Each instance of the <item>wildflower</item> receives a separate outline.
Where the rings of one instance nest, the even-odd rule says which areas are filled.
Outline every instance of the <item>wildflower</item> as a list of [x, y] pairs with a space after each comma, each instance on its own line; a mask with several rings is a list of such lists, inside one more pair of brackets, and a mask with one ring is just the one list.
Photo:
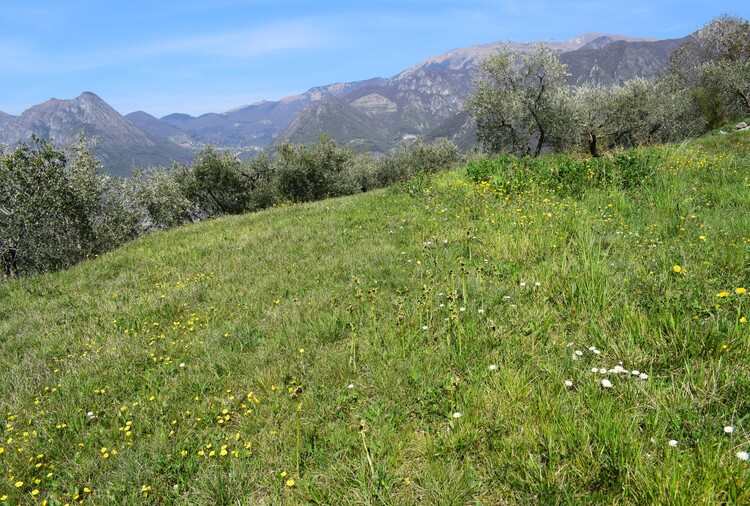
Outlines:
[[575, 355], [580, 356], [584, 355], [582, 354], [584, 353], [580, 350], [575, 350]]
[[182, 361], [179, 365], [180, 368], [183, 368], [187, 365], [183, 362]]
[[346, 387], [349, 389], [354, 389], [355, 387], [356, 386], [352, 383], [351, 383]]
[[682, 268], [680, 265], [674, 265], [673, 267], [673, 271], [678, 274], [683, 273], [683, 269]]
[[572, 388], [573, 386], [573, 382], [570, 380], [566, 380], [564, 383], [567, 388]]
[[16, 481], [18, 482], [15, 482], [14, 486], [17, 488], [19, 488], [23, 486], [24, 482], [20, 481]]
[[599, 369], [595, 367], [591, 369], [592, 374], [593, 373], [597, 373], [599, 370]]
[[634, 370], [630, 373], [634, 376], [639, 376], [640, 372], [641, 371], [635, 370]]
[[462, 414], [461, 412], [454, 412], [452, 416], [455, 419], [461, 418]]
[[649, 377], [649, 375], [648, 374], [644, 372], [639, 374], [639, 378], [643, 380], [647, 380]]
[[739, 322], [744, 324], [745, 323], [747, 322], [747, 318], [744, 316], [742, 316], [739, 321]]
[[478, 314], [482, 314], [484, 313], [484, 309], [483, 308], [479, 308], [481, 309], [478, 309]]
[[493, 364], [490, 364], [488, 367], [489, 370], [492, 371], [496, 370], [497, 369], [497, 365]]
[[670, 440], [668, 443], [669, 446], [672, 447], [677, 447], [678, 445], [678, 441], [674, 440]]
[[292, 487], [295, 485], [295, 481], [293, 479], [290, 479], [286, 480], [286, 486], [291, 488]]
[[747, 461], [750, 460], [750, 454], [747, 454], [749, 453], [744, 451], [740, 451], [736, 453], [737, 458], [743, 461]]
[[304, 348], [300, 348], [299, 351], [300, 354], [304, 354], [305, 351]]
[[601, 384], [603, 388], [610, 388], [612, 387], [612, 383], [607, 379], [606, 378], [601, 380]]
[[524, 288], [526, 286], [526, 282], [523, 282], [523, 281], [519, 283], [520, 288]]
[[732, 434], [734, 431], [734, 427], [732, 426], [725, 426], [724, 428], [724, 432], [728, 434]]
[[747, 293], [747, 290], [743, 287], [739, 287], [735, 289], [735, 293], [739, 295], [741, 295]]
[[715, 296], [721, 298], [725, 298], [729, 296], [730, 295], [729, 292], [723, 291], [719, 293]]
[[464, 307], [460, 307], [459, 311], [464, 312], [466, 311], [466, 308]]
[[424, 331], [428, 330], [428, 326], [427, 325], [423, 325], [422, 328], [422, 330], [426, 330]]

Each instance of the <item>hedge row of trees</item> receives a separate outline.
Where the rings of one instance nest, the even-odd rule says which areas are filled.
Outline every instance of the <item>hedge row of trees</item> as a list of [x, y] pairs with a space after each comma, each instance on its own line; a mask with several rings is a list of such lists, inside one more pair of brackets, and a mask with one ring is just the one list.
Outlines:
[[0, 158], [0, 257], [4, 279], [58, 270], [116, 247], [145, 233], [220, 216], [258, 210], [286, 202], [305, 202], [366, 191], [408, 179], [418, 173], [447, 170], [459, 160], [459, 152], [454, 144], [443, 139], [430, 143], [420, 141], [413, 145], [402, 145], [392, 153], [378, 159], [368, 155], [358, 155], [323, 136], [316, 145], [306, 146], [283, 143], [272, 154], [262, 153], [245, 163], [231, 153], [208, 147], [199, 152], [191, 165], [178, 164], [170, 168], [158, 167], [139, 172], [127, 179], [114, 178], [99, 172], [100, 166], [85, 138], [65, 149], [56, 148], [50, 141], [36, 138], [13, 149], [3, 148]]
[[541, 44], [528, 53], [515, 53], [505, 49], [485, 59], [480, 67], [484, 73], [467, 105], [477, 119], [478, 139], [489, 152], [539, 156], [545, 147], [560, 151], [587, 150], [594, 158], [604, 149], [616, 147], [635, 147], [654, 143], [680, 140], [713, 128], [731, 119], [750, 114], [750, 25], [747, 20], [723, 15], [707, 24], [671, 56], [669, 70], [664, 76], [649, 80], [637, 78], [617, 86], [584, 85], [575, 87], [567, 84], [567, 70], [556, 53]]

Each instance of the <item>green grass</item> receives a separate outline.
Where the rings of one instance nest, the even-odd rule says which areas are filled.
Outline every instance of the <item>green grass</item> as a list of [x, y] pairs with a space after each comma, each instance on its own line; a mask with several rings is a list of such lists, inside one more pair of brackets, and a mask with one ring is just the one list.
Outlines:
[[[598, 184], [572, 196], [563, 189], [533, 183], [514, 193], [468, 180], [465, 170], [419, 179], [389, 190], [202, 223], [149, 236], [69, 271], [0, 285], [0, 503], [99, 504], [681, 504], [750, 503], [750, 469], [735, 454], [750, 450], [749, 295], [738, 288], [750, 288], [750, 135], [738, 133], [658, 149], [653, 174], [638, 187]], [[605, 372], [619, 366], [629, 373]]]

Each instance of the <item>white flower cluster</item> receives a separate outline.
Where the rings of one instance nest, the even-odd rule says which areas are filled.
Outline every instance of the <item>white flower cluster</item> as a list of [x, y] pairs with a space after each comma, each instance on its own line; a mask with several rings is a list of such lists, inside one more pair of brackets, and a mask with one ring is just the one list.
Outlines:
[[[612, 368], [602, 367], [592, 367], [591, 372], [595, 374], [606, 375], [614, 375], [621, 378], [636, 377], [642, 380], [649, 380], [649, 374], [636, 370], [629, 370], [623, 367], [623, 363], [620, 362]], [[579, 349], [574, 349], [571, 355], [571, 360], [576, 361], [585, 355], [586, 352]], [[589, 353], [597, 357], [602, 357], [602, 352], [595, 346], [588, 346], [587, 349]], [[601, 386], [606, 389], [614, 387], [612, 381], [607, 378], [602, 378], [600, 381]], [[571, 380], [567, 380], [564, 385], [568, 388], [572, 388], [573, 385]], [[566, 347], [570, 348], [574, 348], [574, 342], [569, 342]]]

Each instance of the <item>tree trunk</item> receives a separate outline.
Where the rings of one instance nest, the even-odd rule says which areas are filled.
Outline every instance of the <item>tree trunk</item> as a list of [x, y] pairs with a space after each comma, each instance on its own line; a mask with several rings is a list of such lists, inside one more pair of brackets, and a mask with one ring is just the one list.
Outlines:
[[537, 157], [540, 155], [543, 145], [545, 138], [545, 132], [542, 130], [540, 130], [540, 134], [534, 152], [534, 156]]
[[597, 145], [597, 139], [596, 134], [590, 132], [589, 137], [589, 150], [592, 157], [596, 158], [600, 157], [599, 156]]
[[18, 277], [17, 255], [17, 251], [15, 247], [10, 247], [7, 251], [3, 252], [2, 256], [3, 270], [4, 277], [7, 279], [13, 279]]

